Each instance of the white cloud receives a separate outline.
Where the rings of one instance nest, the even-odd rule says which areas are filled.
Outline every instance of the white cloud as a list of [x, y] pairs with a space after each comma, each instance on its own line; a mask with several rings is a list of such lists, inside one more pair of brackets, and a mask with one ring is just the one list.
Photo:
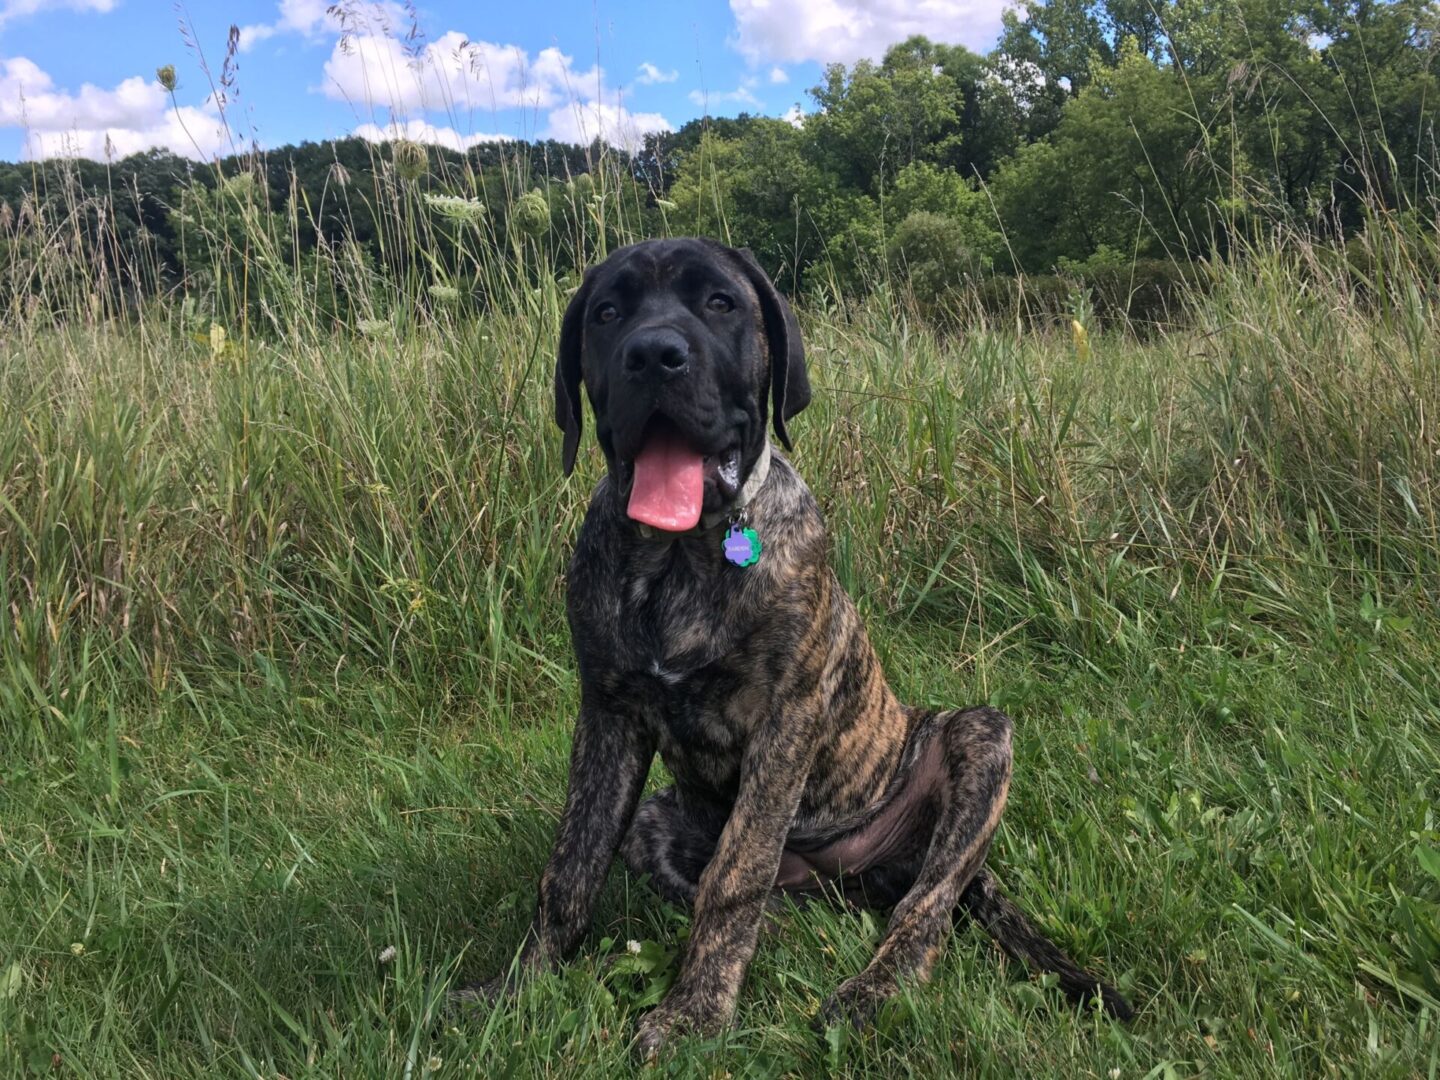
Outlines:
[[412, 119], [403, 125], [392, 123], [383, 128], [373, 123], [365, 123], [356, 128], [353, 134], [368, 141], [377, 143], [402, 139], [439, 146], [462, 152], [478, 144], [511, 141], [511, 136], [501, 134], [481, 133], [462, 135], [453, 128], [446, 126], [436, 126], [425, 121]]
[[370, 110], [379, 108], [406, 113], [430, 110], [452, 112], [474, 109], [553, 108], [566, 98], [598, 93], [603, 74], [598, 68], [582, 73], [574, 71], [572, 58], [552, 47], [542, 50], [532, 60], [522, 48], [471, 40], [452, 30], [413, 53], [394, 37], [362, 33], [340, 38], [325, 65], [325, 95]]
[[747, 105], [756, 108], [763, 108], [763, 104], [746, 85], [742, 85], [731, 91], [713, 91], [691, 90], [688, 95], [690, 101], [697, 106], [706, 108], [724, 104], [732, 104]]
[[388, 36], [406, 27], [410, 19], [403, 7], [392, 0], [359, 0], [345, 4], [337, 4], [332, 0], [279, 0], [276, 18], [274, 22], [242, 26], [240, 33], [240, 52], [247, 52], [260, 42], [282, 34], [297, 34], [313, 40], [328, 34], [373, 34]]
[[639, 150], [647, 133], [673, 130], [672, 125], [659, 113], [632, 113], [622, 105], [603, 103], [592, 99], [557, 108], [549, 113], [547, 129], [542, 133], [542, 137], [585, 146], [597, 137], [610, 144], [631, 151]]
[[738, 27], [734, 45], [753, 63], [852, 62], [863, 57], [878, 59], [888, 46], [918, 33], [946, 43], [957, 43], [984, 50], [993, 45], [1001, 26], [1001, 15], [1011, 0], [729, 0]]
[[806, 115], [798, 104], [794, 104], [779, 118], [797, 128], [802, 127]]
[[692, 90], [688, 96], [692, 103], [701, 107], [730, 103], [749, 106], [763, 110], [763, 102], [758, 99], [753, 91], [759, 84], [759, 78], [754, 75], [743, 77], [735, 90], [727, 91]]
[[672, 83], [678, 80], [679, 76], [678, 70], [663, 71], [648, 61], [639, 65], [640, 74], [636, 79], [637, 83], [647, 85], [661, 83]]
[[280, 31], [274, 24], [251, 24], [240, 27], [238, 48], [241, 53], [249, 52], [255, 45], [276, 35]]
[[63, 10], [104, 13], [111, 11], [116, 6], [117, 0], [0, 0], [0, 26], [13, 18], [26, 16], [48, 11]]
[[109, 90], [86, 83], [74, 92], [58, 89], [50, 75], [26, 57], [0, 59], [0, 126], [24, 129], [25, 154], [30, 157], [77, 156], [101, 160], [109, 156], [119, 157], [159, 146], [190, 157], [209, 157], [231, 149], [216, 110], [186, 106], [173, 109], [168, 95], [158, 83], [134, 75]]
[[553, 46], [531, 56], [521, 47], [471, 40], [452, 30], [415, 51], [393, 37], [359, 33], [339, 40], [325, 66], [325, 94], [367, 111], [384, 110], [393, 118], [439, 111], [451, 116], [518, 108], [545, 112], [547, 125], [540, 136], [584, 145], [598, 137], [611, 144], [633, 149], [640, 145], [646, 132], [673, 129], [659, 113], [633, 113], [618, 100], [610, 101], [601, 68], [577, 72], [572, 58]]
[[777, 66], [772, 68], [769, 74], [769, 82], [773, 85], [783, 84], [789, 82], [789, 75], [780, 67]]

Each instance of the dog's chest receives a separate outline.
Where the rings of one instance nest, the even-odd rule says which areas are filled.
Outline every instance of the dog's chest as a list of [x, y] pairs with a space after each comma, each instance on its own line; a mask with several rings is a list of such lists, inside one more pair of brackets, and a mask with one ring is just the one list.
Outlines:
[[722, 568], [699, 564], [678, 546], [641, 549], [609, 573], [572, 581], [572, 630], [584, 669], [643, 719], [670, 771], [721, 789], [737, 777], [742, 746], [767, 706], [770, 686], [757, 674], [761, 665], [751, 633], [756, 616], [753, 604], [745, 603], [744, 580], [736, 581]]
[[572, 572], [570, 603], [571, 626], [577, 649], [591, 669], [618, 676], [644, 676], [660, 687], [678, 687], [698, 671], [726, 658], [735, 639], [735, 606], [729, 593], [738, 586], [718, 567], [689, 546], [677, 543], [634, 546], [607, 566], [585, 568], [583, 575]]

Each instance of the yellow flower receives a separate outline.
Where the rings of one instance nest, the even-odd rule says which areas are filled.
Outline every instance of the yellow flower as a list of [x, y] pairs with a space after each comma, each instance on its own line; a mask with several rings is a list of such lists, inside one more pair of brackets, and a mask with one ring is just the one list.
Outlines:
[[220, 356], [225, 348], [227, 337], [224, 327], [218, 323], [212, 322], [209, 333], [209, 340], [212, 358]]
[[1089, 360], [1090, 354], [1090, 347], [1087, 330], [1079, 320], [1072, 319], [1071, 326], [1073, 344], [1077, 359], [1083, 363]]

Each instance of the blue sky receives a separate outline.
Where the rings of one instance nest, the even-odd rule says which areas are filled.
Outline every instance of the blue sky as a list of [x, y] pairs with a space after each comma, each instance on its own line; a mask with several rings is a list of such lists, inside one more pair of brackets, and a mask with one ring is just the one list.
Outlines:
[[[263, 146], [360, 134], [375, 138], [397, 133], [460, 147], [487, 137], [554, 137], [583, 142], [596, 135], [618, 145], [633, 144], [644, 131], [677, 127], [694, 117], [751, 111], [779, 117], [808, 105], [807, 89], [818, 81], [825, 63], [880, 56], [886, 46], [915, 32], [984, 50], [994, 42], [1005, 0], [697, 0], [687, 3], [562, 0], [477, 4], [451, 0], [427, 0], [410, 7], [395, 0], [340, 0], [345, 13], [337, 19], [330, 0], [159, 0], [0, 0], [0, 160], [74, 154], [100, 159], [158, 145], [201, 159], [256, 140]], [[242, 28], [236, 76], [220, 114], [205, 67], [218, 82], [230, 25]], [[173, 101], [155, 78], [156, 67], [173, 63], [180, 81]]]

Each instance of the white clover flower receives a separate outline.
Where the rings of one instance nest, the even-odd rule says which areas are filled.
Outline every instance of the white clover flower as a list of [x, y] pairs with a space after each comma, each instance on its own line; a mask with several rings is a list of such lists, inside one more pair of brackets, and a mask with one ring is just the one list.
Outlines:
[[631, 938], [626, 944], [626, 951], [632, 955], [636, 955], [640, 954], [642, 947], [640, 942]]

